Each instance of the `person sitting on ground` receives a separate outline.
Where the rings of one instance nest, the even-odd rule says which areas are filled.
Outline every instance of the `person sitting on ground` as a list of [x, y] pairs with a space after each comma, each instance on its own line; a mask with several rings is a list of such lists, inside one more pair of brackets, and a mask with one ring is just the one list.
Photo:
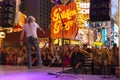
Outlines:
[[73, 52], [71, 58], [71, 65], [73, 68], [75, 74], [79, 73], [77, 72], [78, 70], [77, 69], [81, 67], [83, 65], [84, 61], [84, 57], [85, 57], [83, 53], [81, 53], [81, 52], [78, 45], [76, 45], [73, 50]]

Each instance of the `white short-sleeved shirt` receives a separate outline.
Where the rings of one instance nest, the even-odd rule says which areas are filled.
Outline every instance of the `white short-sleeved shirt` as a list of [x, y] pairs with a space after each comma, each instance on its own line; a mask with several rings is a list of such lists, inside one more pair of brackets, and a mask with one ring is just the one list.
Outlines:
[[33, 22], [31, 22], [30, 25], [27, 23], [23, 26], [23, 30], [26, 32], [26, 36], [27, 38], [31, 36], [37, 38], [37, 29], [39, 26], [37, 23]]

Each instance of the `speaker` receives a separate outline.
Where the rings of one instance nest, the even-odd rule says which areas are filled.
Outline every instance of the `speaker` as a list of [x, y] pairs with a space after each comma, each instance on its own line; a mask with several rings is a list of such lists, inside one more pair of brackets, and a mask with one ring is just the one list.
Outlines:
[[111, 12], [110, 4], [110, 0], [90, 0], [90, 21], [109, 21], [110, 19], [110, 10]]
[[15, 21], [16, 9], [16, 0], [5, 0], [2, 2], [1, 9], [1, 13], [0, 24], [3, 28], [12, 27], [13, 27]]

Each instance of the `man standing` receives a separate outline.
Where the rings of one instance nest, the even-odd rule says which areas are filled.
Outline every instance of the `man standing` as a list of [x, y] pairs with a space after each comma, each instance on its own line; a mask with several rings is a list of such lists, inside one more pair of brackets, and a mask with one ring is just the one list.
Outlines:
[[28, 68], [31, 68], [32, 66], [31, 52], [32, 46], [34, 46], [36, 51], [36, 55], [38, 63], [38, 67], [42, 67], [42, 61], [40, 51], [38, 39], [37, 34], [37, 29], [39, 29], [44, 33], [45, 33], [35, 21], [35, 18], [33, 16], [29, 16], [27, 19], [27, 21], [25, 25], [23, 26], [23, 30], [22, 30], [20, 39], [21, 41], [21, 43], [24, 35], [24, 33], [26, 33], [27, 43], [27, 56], [28, 64]]

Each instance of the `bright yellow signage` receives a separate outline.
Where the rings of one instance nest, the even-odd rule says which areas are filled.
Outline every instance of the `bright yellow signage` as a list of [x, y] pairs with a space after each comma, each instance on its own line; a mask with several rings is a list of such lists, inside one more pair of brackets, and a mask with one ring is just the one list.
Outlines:
[[[62, 36], [62, 31], [63, 27], [64, 27], [65, 33], [64, 37], [66, 38], [70, 38], [70, 37], [73, 33], [76, 28], [75, 24], [76, 24], [74, 21], [75, 18], [77, 13], [76, 10], [75, 3], [71, 3], [67, 6], [68, 5], [59, 5], [55, 6], [52, 10], [51, 16], [51, 20], [52, 30], [51, 28], [52, 32], [51, 30], [52, 34], [52, 37], [55, 38], [61, 38]], [[64, 23], [64, 26], [63, 25]]]

